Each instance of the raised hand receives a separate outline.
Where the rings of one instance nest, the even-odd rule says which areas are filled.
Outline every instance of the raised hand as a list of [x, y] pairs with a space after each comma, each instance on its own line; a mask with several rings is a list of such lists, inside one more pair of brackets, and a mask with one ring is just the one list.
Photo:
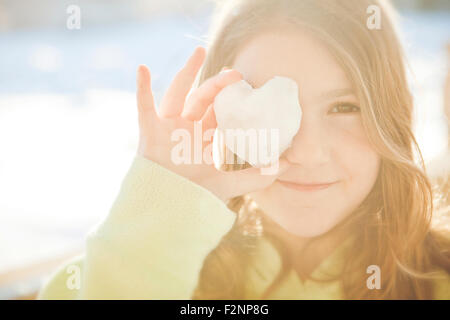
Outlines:
[[[197, 47], [184, 66], [176, 75], [161, 101], [158, 112], [156, 110], [151, 87], [151, 75], [149, 69], [143, 65], [139, 66], [137, 74], [137, 96], [139, 131], [139, 141], [138, 154], [147, 158], [207, 189], [224, 201], [230, 198], [267, 187], [287, 168], [287, 161], [280, 158], [278, 175], [261, 175], [260, 169], [253, 168], [232, 172], [226, 172], [218, 171], [211, 163], [191, 164], [175, 164], [171, 156], [171, 150], [178, 143], [171, 140], [171, 136], [175, 129], [187, 129], [193, 140], [194, 130], [194, 122], [201, 121], [203, 132], [216, 127], [213, 105], [215, 96], [226, 86], [242, 79], [242, 75], [237, 70], [226, 70], [206, 80], [197, 88], [193, 89], [192, 86], [198, 72], [204, 61], [206, 53], [204, 47]], [[202, 149], [206, 147], [210, 142], [204, 142]]]

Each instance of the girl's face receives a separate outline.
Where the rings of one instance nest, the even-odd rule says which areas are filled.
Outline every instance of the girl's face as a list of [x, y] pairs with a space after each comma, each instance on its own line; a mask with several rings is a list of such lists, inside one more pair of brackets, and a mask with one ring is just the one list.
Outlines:
[[303, 112], [301, 126], [294, 139], [291, 147], [282, 154], [290, 163], [289, 168], [268, 188], [249, 194], [270, 218], [292, 234], [303, 237], [317, 236], [328, 231], [357, 208], [369, 193], [375, 182], [379, 171], [380, 158], [371, 145], [362, 125], [359, 102], [346, 75], [325, 46], [308, 34], [296, 30], [279, 33], [267, 33], [257, 36], [243, 47], [235, 59], [233, 68], [241, 72], [245, 80], [255, 88], [260, 87], [275, 75], [286, 76], [296, 81], [299, 89], [299, 102]]

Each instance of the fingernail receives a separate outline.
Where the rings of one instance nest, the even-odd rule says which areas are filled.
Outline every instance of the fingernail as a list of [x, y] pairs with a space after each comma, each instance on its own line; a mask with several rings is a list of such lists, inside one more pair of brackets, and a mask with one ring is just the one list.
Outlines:
[[234, 70], [230, 69], [227, 69], [227, 70], [220, 71], [219, 74], [222, 76], [220, 77], [224, 77], [224, 76]]
[[223, 67], [222, 68], [220, 72], [221, 73], [223, 73], [227, 71], [231, 71], [231, 69], [229, 67], [225, 66]]

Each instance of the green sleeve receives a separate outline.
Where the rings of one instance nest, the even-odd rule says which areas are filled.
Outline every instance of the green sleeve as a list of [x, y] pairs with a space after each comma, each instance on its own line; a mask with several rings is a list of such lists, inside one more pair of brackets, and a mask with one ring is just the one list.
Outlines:
[[433, 285], [434, 299], [437, 300], [450, 300], [450, 275], [447, 274], [444, 270], [440, 270], [440, 274], [442, 275], [439, 279], [435, 279]]
[[[42, 288], [38, 297], [42, 299], [190, 299], [197, 284], [200, 271], [206, 257], [219, 243], [221, 239], [232, 227], [236, 218], [235, 213], [229, 210], [223, 202], [207, 190], [183, 177], [143, 157], [137, 156], [123, 182], [118, 196], [107, 218], [88, 235], [84, 256], [61, 267]], [[80, 271], [80, 281], [73, 281], [77, 265]]]

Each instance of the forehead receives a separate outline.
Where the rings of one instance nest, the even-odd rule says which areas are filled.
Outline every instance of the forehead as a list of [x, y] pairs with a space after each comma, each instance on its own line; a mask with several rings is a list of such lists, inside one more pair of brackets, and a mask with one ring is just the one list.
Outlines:
[[305, 99], [313, 98], [333, 90], [352, 87], [344, 72], [331, 53], [329, 48], [309, 34], [301, 30], [285, 31], [276, 32], [265, 32], [254, 37], [239, 50], [232, 67], [241, 72], [245, 80], [256, 88], [261, 86], [275, 75], [286, 76], [296, 81], [299, 88], [299, 93]]

